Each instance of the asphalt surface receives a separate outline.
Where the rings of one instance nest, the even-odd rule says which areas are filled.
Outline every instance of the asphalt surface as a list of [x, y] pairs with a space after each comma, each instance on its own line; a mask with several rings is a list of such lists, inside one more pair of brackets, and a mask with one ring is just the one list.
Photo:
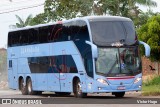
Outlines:
[[[101, 107], [103, 105], [112, 105], [116, 104], [117, 107], [121, 104], [126, 106], [128, 104], [139, 104], [137, 105], [144, 104], [149, 105], [153, 104], [158, 107], [160, 103], [160, 96], [141, 96], [141, 92], [127, 92], [123, 98], [117, 98], [109, 93], [93, 94], [87, 94], [89, 95], [85, 98], [75, 98], [72, 93], [70, 96], [59, 96], [51, 92], [43, 92], [42, 95], [22, 95], [20, 91], [18, 90], [0, 90], [0, 103], [2, 103], [2, 99], [10, 99], [12, 103], [12, 104], [16, 105], [17, 104], [47, 104], [48, 107], [50, 105], [48, 104], [53, 104], [57, 105], [57, 106], [62, 104], [63, 105], [67, 105], [69, 104], [78, 106], [82, 104], [83, 105], [91, 105], [89, 104], [99, 105], [100, 103]], [[0, 104], [0, 107], [3, 105], [1, 104]], [[20, 101], [22, 102], [17, 102]], [[72, 107], [71, 105], [70, 107]], [[94, 107], [93, 105], [92, 107]]]

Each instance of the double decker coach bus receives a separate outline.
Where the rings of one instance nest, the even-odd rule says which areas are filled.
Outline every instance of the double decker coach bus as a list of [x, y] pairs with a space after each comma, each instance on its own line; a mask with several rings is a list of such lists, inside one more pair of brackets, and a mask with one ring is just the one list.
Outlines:
[[86, 97], [88, 93], [111, 93], [117, 97], [123, 97], [125, 94], [125, 92], [132, 91], [137, 91], [141, 90], [142, 80], [142, 66], [139, 51], [139, 45], [143, 44], [145, 48], [145, 53], [148, 57], [150, 53], [150, 47], [145, 43], [141, 41], [138, 41], [132, 20], [128, 18], [115, 16], [89, 16], [87, 17], [77, 18], [65, 21], [47, 24], [44, 24], [31, 27], [20, 28], [13, 30], [8, 33], [8, 50], [7, 48], [8, 56], [8, 73], [9, 87], [12, 89], [19, 89], [22, 93], [24, 95], [40, 94], [45, 91], [50, 91], [60, 95], [68, 95], [73, 92], [76, 97]]

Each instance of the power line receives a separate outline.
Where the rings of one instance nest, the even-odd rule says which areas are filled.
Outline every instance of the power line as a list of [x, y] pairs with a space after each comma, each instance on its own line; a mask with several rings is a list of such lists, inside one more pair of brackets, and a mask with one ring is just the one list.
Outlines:
[[[4, 11], [11, 11], [11, 10], [16, 10], [16, 9], [25, 8], [29, 6], [19, 6], [19, 7], [12, 7], [12, 8], [8, 8], [8, 9], [2, 9], [2, 10], [0, 10], [0, 12], [4, 12]], [[37, 4], [34, 4], [34, 5], [37, 5]], [[32, 6], [34, 6], [32, 5]], [[39, 3], [38, 3], [39, 4]]]
[[0, 14], [4, 14], [13, 12], [23, 10], [31, 8], [40, 7], [38, 6], [43, 6], [44, 4], [45, 3], [33, 6], [26, 7], [22, 8], [9, 11], [4, 12], [0, 12]]
[[22, 1], [17, 1], [15, 2], [13, 1], [9, 3], [5, 4], [1, 4], [0, 7], [2, 8], [3, 7], [7, 7], [13, 5], [17, 4], [15, 5], [26, 2], [30, 2], [34, 0], [22, 0], [24, 1], [20, 0]]

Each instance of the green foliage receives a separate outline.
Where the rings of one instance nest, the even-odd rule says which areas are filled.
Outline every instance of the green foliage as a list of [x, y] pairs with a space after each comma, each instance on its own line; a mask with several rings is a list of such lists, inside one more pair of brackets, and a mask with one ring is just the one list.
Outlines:
[[159, 82], [160, 84], [160, 76], [158, 76], [154, 77], [152, 80], [145, 82], [147, 83], [143, 83], [143, 85], [148, 86], [156, 85], [160, 85]]
[[151, 48], [151, 54], [150, 59], [153, 61], [160, 61], [160, 15], [155, 15], [157, 16], [154, 16], [148, 19], [147, 23], [143, 25], [142, 26], [138, 31], [138, 35], [139, 39], [149, 44]]
[[159, 91], [160, 87], [160, 83], [159, 85], [160, 81], [160, 76], [159, 75], [155, 75], [157, 76], [154, 76], [154, 78], [145, 82], [143, 82], [142, 89], [142, 95], [147, 96], [153, 95], [154, 96], [160, 95], [160, 89]]
[[[157, 3], [155, 1], [151, 0], [135, 0], [137, 4], [143, 5], [141, 4], [145, 5], [144, 4], [148, 6], [157, 6]], [[131, 1], [133, 0], [129, 0]]]
[[47, 15], [45, 13], [41, 13], [37, 15], [31, 20], [30, 24], [31, 26], [39, 24], [43, 24], [48, 22]]
[[90, 9], [92, 6], [91, 7], [92, 3], [91, 5], [92, 1], [91, 3], [92, 0], [46, 0], [45, 5], [45, 13], [47, 13], [48, 17], [48, 19], [52, 21], [52, 20], [55, 21], [65, 19], [70, 19], [76, 17], [84, 16], [89, 15], [90, 12], [91, 14], [91, 9]]
[[147, 86], [143, 84], [142, 87], [142, 95], [145, 96], [159, 96], [160, 95], [160, 91], [159, 88], [160, 90], [160, 85], [149, 85]]
[[136, 16], [133, 20], [134, 20], [134, 25], [135, 23], [136, 28], [140, 28], [142, 24], [143, 25], [146, 24], [148, 19], [153, 16], [159, 13], [153, 13], [153, 11], [149, 9], [147, 12], [144, 12], [140, 10], [140, 12], [137, 18]]
[[[19, 28], [20, 28], [30, 25], [30, 23], [32, 19], [32, 15], [30, 14], [24, 22], [17, 14], [16, 17], [19, 22], [17, 24], [16, 22], [16, 27]], [[14, 25], [13, 24], [13, 26], [14, 26]]]
[[33, 18], [30, 25], [33, 25], [46, 23], [52, 21], [56, 21], [65, 19], [69, 19], [77, 17], [87, 16], [92, 15], [106, 15], [106, 14], [122, 16], [131, 18], [135, 23], [138, 27], [141, 23], [140, 22], [146, 23], [145, 22], [146, 20], [142, 19], [145, 17], [140, 18], [140, 19], [138, 18], [141, 11], [136, 5], [137, 4], [143, 5], [146, 6], [154, 6], [158, 5], [152, 0], [46, 0], [45, 3], [44, 9], [44, 13], [42, 13]]

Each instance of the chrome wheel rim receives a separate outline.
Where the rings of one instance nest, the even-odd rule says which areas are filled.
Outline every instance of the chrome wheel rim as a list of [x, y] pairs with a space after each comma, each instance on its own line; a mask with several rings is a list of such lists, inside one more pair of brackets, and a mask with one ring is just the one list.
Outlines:
[[24, 80], [22, 80], [21, 83], [21, 90], [25, 89], [24, 88]]
[[79, 82], [77, 86], [77, 91], [79, 95], [82, 93], [82, 88], [80, 82]]
[[31, 83], [29, 81], [28, 86], [28, 92], [31, 92]]

